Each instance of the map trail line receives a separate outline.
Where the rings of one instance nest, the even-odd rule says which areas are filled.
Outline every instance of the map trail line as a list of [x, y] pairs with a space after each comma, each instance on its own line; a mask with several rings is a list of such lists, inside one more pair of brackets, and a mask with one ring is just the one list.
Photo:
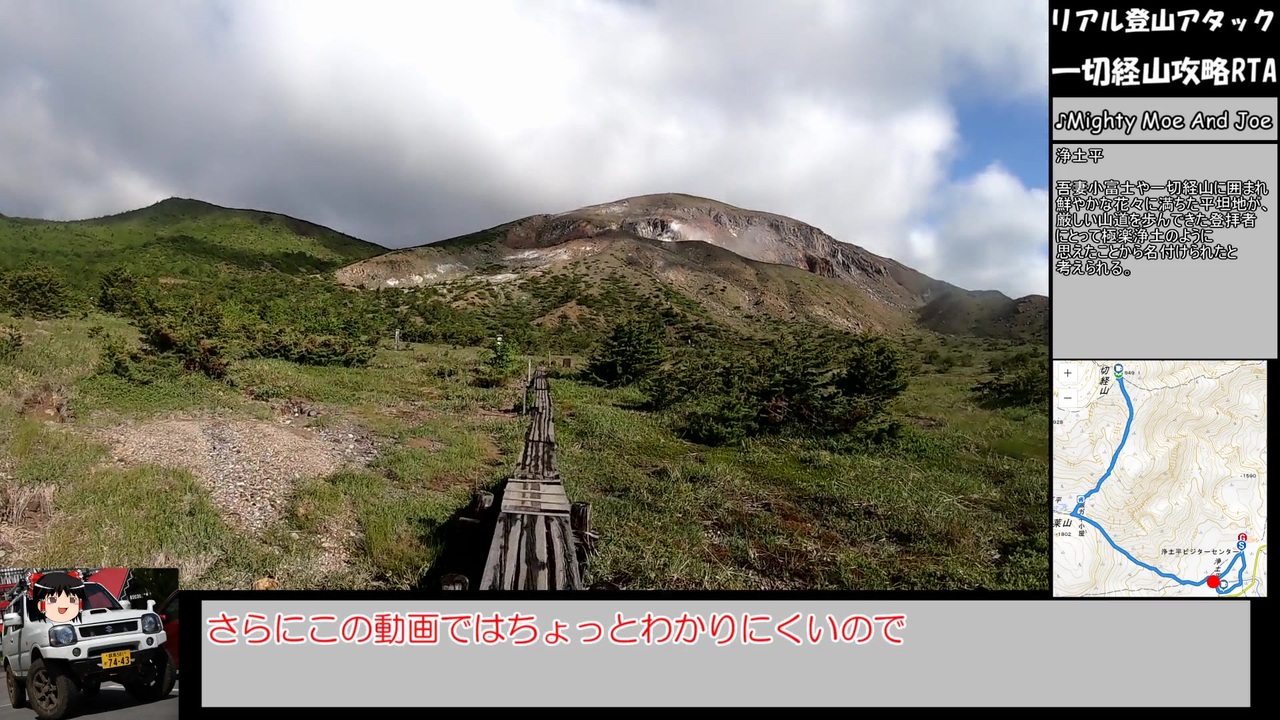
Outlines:
[[[1206, 585], [1212, 575], [1196, 580], [1189, 580], [1159, 569], [1138, 559], [1116, 543], [1099, 523], [1083, 514], [1083, 508], [1086, 501], [1100, 490], [1103, 484], [1112, 474], [1129, 436], [1135, 413], [1133, 404], [1124, 382], [1122, 365], [1118, 364], [1115, 367], [1115, 376], [1127, 406], [1128, 416], [1123, 435], [1107, 469], [1092, 489], [1080, 497], [1070, 516], [1087, 523], [1099, 531], [1109, 544], [1117, 551], [1133, 563], [1164, 578], [1174, 581], [1183, 586], [1199, 586]], [[1245, 582], [1244, 574], [1247, 562], [1245, 555], [1245, 540], [1237, 544], [1238, 552], [1218, 576], [1221, 585], [1213, 589], [1221, 596], [1241, 587]], [[1226, 576], [1239, 561], [1240, 565], [1238, 575], [1233, 585]]]

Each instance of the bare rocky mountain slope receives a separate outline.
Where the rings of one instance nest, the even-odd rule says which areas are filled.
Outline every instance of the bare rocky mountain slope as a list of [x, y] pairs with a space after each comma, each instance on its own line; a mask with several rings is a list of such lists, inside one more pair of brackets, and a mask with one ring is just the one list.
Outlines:
[[466, 236], [377, 256], [338, 270], [338, 280], [344, 284], [372, 288], [472, 284], [478, 281], [518, 288], [522, 280], [542, 274], [570, 271], [590, 278], [616, 273], [629, 277], [636, 286], [655, 281], [684, 294], [716, 314], [739, 319], [761, 314], [779, 319], [817, 321], [845, 329], [892, 328], [915, 324], [943, 333], [1027, 339], [1046, 337], [1049, 300], [1042, 295], [1013, 299], [994, 291], [969, 291], [929, 277], [902, 264], [831, 237], [819, 229], [788, 217], [739, 208], [712, 200], [680, 194], [661, 194], [636, 197], [559, 214], [537, 215]]

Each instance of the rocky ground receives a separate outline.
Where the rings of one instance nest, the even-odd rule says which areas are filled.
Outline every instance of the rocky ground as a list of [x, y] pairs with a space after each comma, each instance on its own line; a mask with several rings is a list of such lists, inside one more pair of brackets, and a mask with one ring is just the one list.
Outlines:
[[366, 466], [379, 452], [372, 434], [345, 420], [331, 425], [310, 425], [321, 412], [304, 405], [292, 404], [281, 407], [282, 415], [275, 420], [169, 419], [102, 430], [97, 437], [110, 446], [113, 462], [122, 465], [148, 464], [187, 469], [203, 482], [226, 519], [238, 529], [257, 535], [282, 514], [295, 488], [302, 480], [326, 476], [346, 467]]

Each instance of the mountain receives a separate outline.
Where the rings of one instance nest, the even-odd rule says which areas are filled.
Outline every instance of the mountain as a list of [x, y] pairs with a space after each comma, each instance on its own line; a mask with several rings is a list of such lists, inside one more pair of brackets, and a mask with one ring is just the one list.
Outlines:
[[535, 215], [473, 234], [368, 258], [337, 271], [339, 283], [370, 288], [436, 286], [454, 290], [451, 297], [464, 302], [473, 297], [479, 285], [497, 286], [510, 293], [536, 277], [570, 274], [596, 282], [605, 277], [622, 278], [632, 286], [668, 295], [673, 290], [710, 313], [735, 325], [763, 315], [777, 320], [817, 322], [843, 329], [896, 329], [916, 324], [943, 333], [1009, 338], [1044, 338], [1047, 334], [1048, 298], [1032, 295], [1015, 300], [995, 291], [969, 291], [927, 276], [896, 261], [833, 238], [817, 228], [788, 217], [736, 207], [712, 200], [679, 193], [635, 197], [558, 214]]
[[192, 199], [170, 198], [145, 208], [96, 219], [62, 222], [0, 216], [0, 270], [12, 269], [29, 262], [42, 263], [63, 271], [71, 281], [95, 282], [99, 273], [121, 263], [148, 274], [185, 279], [211, 279], [227, 272], [281, 272], [294, 275], [322, 274], [388, 251], [384, 248], [310, 222], [275, 213], [227, 208]]
[[344, 285], [371, 288], [437, 287], [456, 305], [503, 303], [556, 288], [552, 303], [540, 297], [538, 323], [570, 323], [594, 332], [610, 319], [608, 303], [592, 309], [582, 293], [610, 293], [614, 287], [664, 300], [689, 312], [744, 330], [761, 327], [759, 320], [817, 323], [845, 330], [924, 328], [942, 333], [1016, 339], [1044, 339], [1047, 334], [1048, 299], [1042, 295], [1013, 299], [994, 291], [969, 291], [929, 277], [896, 261], [840, 241], [801, 221], [687, 195], [665, 194], [636, 197], [563, 213], [536, 215], [465, 236], [396, 252], [311, 222], [276, 213], [223, 207], [194, 199], [171, 198], [145, 208], [96, 219], [62, 222], [0, 216], [0, 272], [34, 261], [61, 269], [72, 284], [92, 285], [101, 273], [120, 263], [153, 277], [211, 281], [230, 273], [282, 273], [295, 276], [334, 277]]

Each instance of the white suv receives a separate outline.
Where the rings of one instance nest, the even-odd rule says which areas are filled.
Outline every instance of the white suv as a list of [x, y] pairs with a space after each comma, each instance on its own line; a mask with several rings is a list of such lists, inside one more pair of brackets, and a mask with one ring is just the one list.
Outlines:
[[103, 681], [118, 681], [137, 700], [148, 703], [170, 695], [176, 678], [173, 662], [164, 648], [166, 637], [160, 617], [153, 612], [154, 600], [149, 600], [147, 610], [134, 610], [118, 602], [106, 589], [96, 583], [84, 583], [84, 603], [78, 622], [56, 623], [45, 618], [25, 591], [25, 582], [14, 589], [9, 607], [4, 610], [2, 639], [3, 663], [10, 702], [15, 709], [29, 705], [42, 720], [59, 720], [70, 716], [81, 695], [95, 695]]

